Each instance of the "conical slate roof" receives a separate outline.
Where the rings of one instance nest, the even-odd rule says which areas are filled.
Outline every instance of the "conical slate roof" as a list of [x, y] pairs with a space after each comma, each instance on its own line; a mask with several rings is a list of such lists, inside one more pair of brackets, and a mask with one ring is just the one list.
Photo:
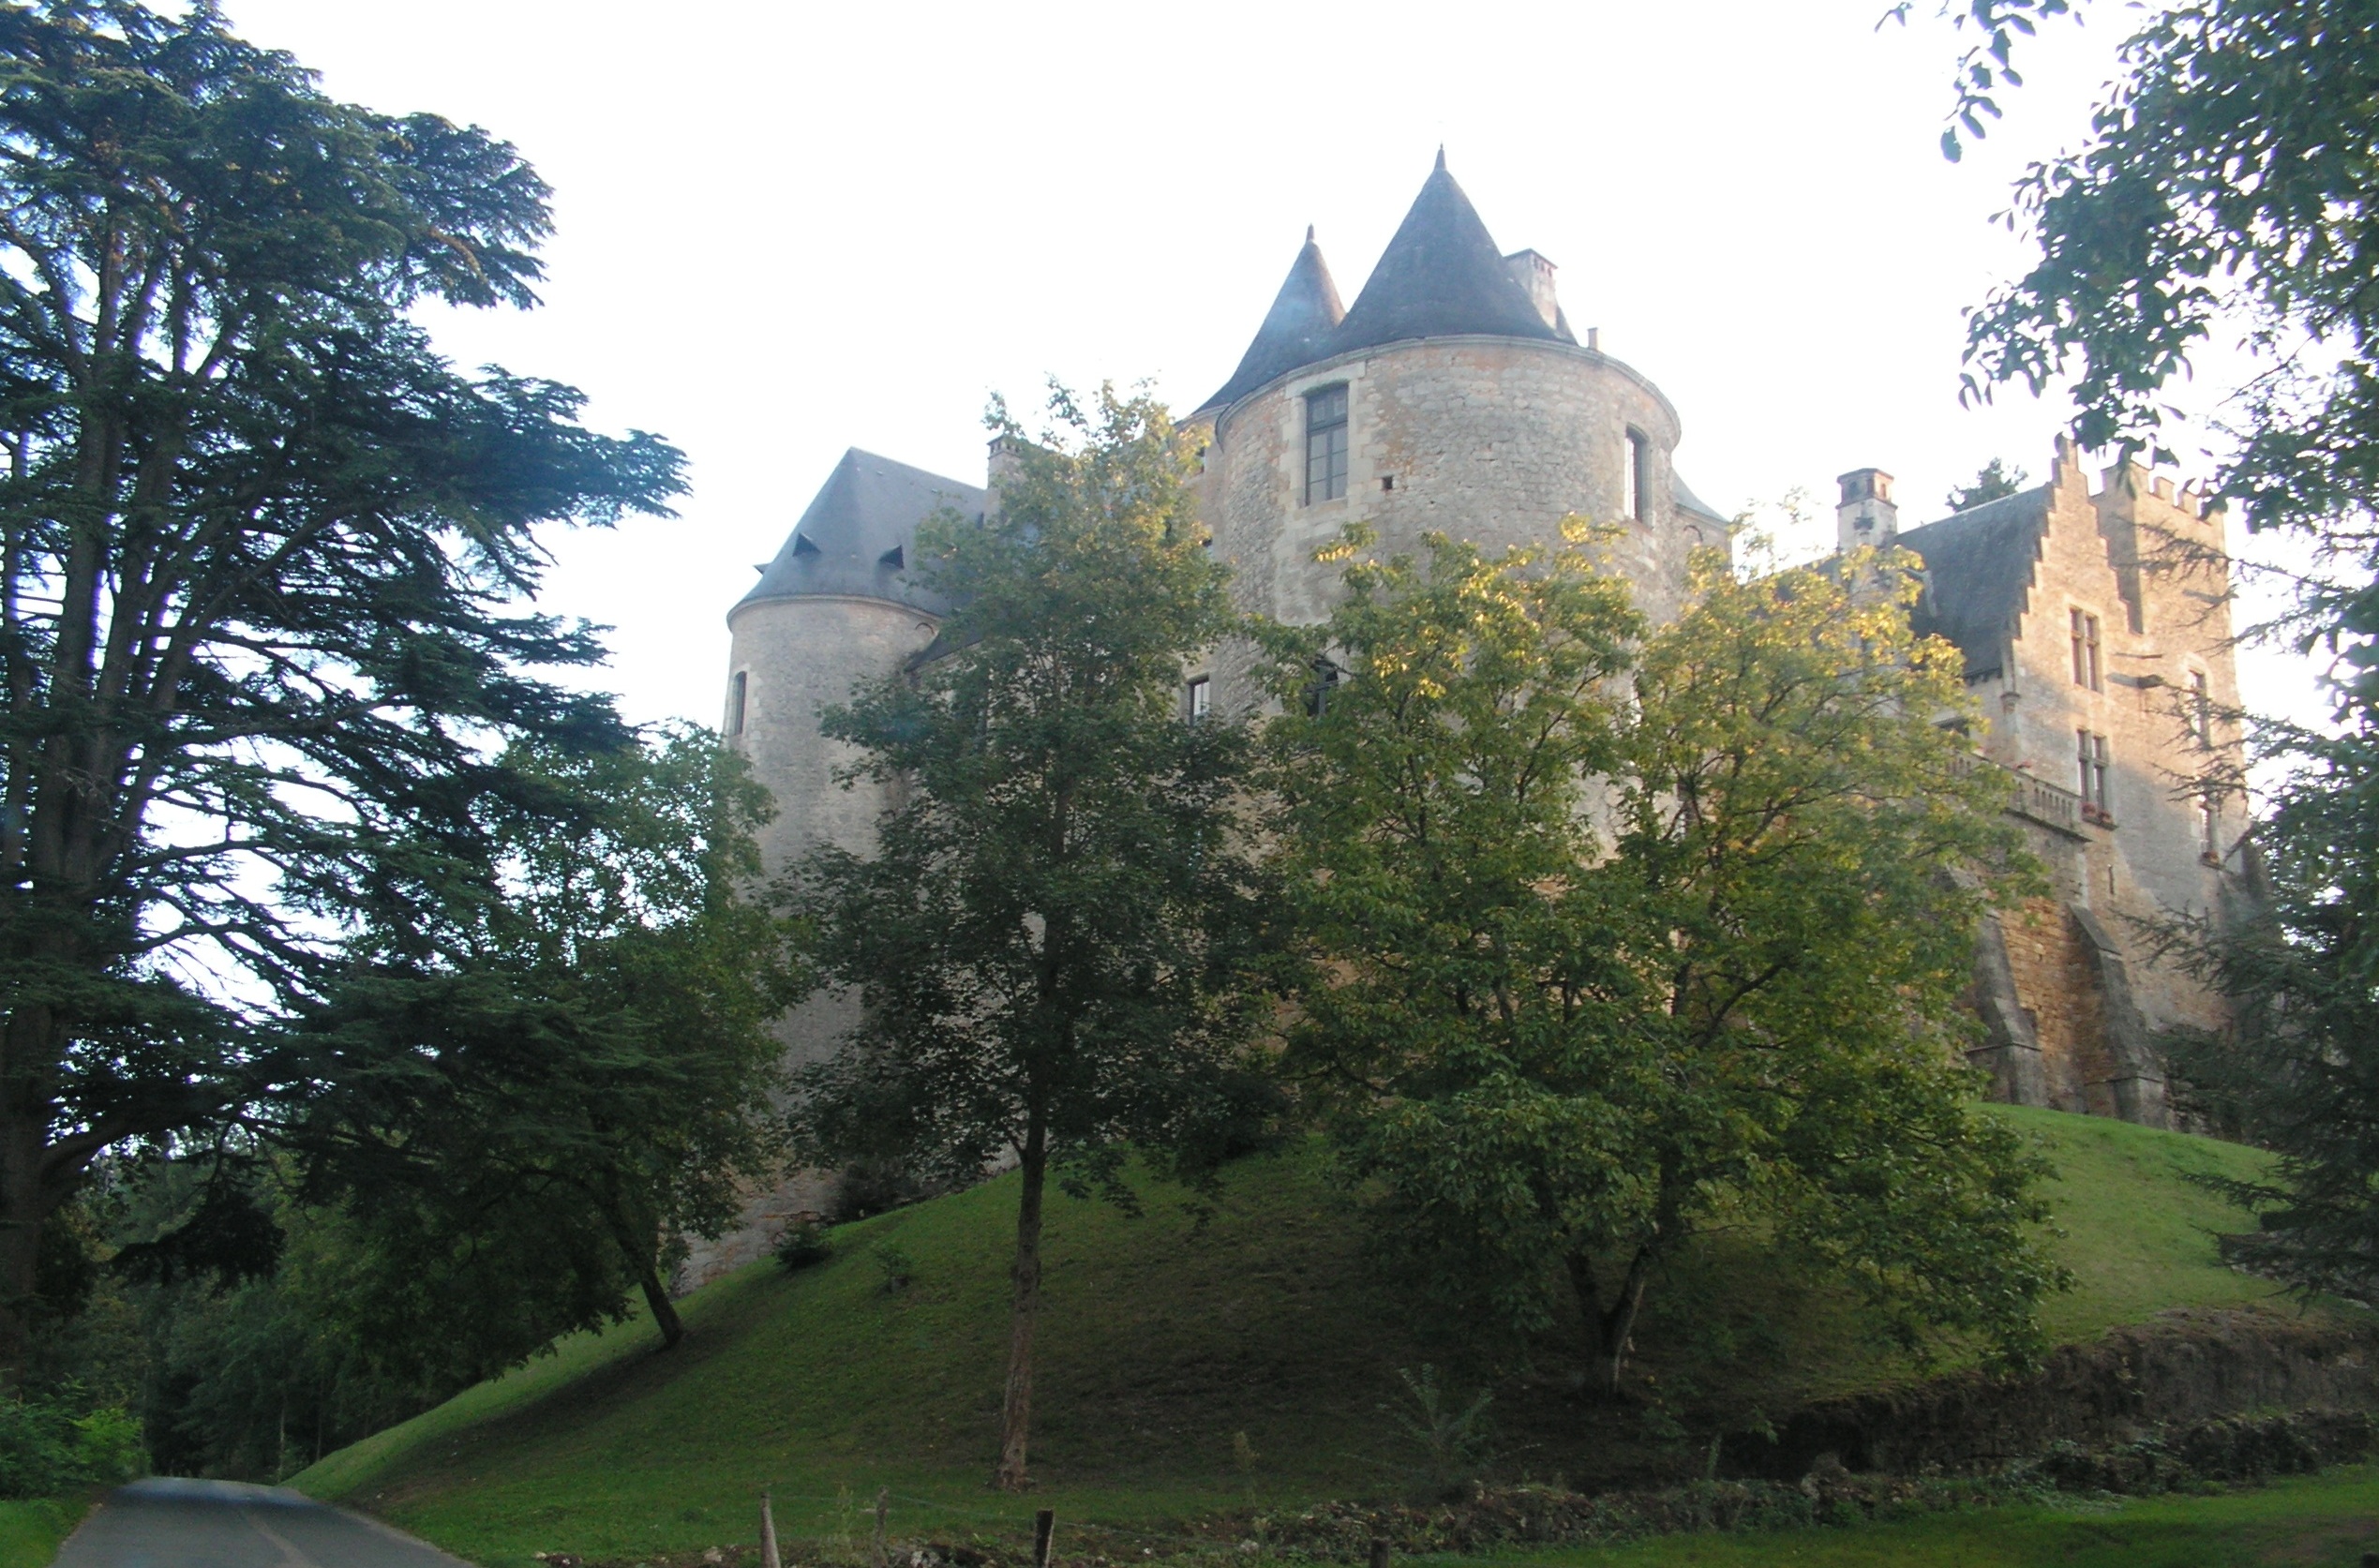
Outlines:
[[1574, 343], [1574, 337], [1547, 323], [1504, 258], [1465, 193], [1445, 168], [1442, 150], [1436, 166], [1328, 346], [1330, 354], [1414, 338], [1479, 334]]
[[1350, 309], [1344, 309], [1311, 232], [1260, 329], [1230, 380], [1201, 406], [1200, 412], [1221, 408], [1292, 370], [1351, 351], [1424, 337], [1483, 335], [1576, 343], [1564, 318], [1549, 326], [1497, 246], [1467, 197], [1446, 170], [1442, 149], [1436, 166]]
[[919, 523], [945, 506], [967, 515], [980, 515], [988, 499], [984, 490], [854, 448], [847, 450], [759, 580], [741, 603], [815, 595], [854, 596], [882, 599], [939, 614], [949, 607], [937, 596], [928, 593], [908, 577]]
[[1326, 356], [1325, 343], [1347, 313], [1309, 226], [1305, 243], [1256, 335], [1229, 381], [1201, 406], [1202, 410], [1225, 406], [1279, 375]]

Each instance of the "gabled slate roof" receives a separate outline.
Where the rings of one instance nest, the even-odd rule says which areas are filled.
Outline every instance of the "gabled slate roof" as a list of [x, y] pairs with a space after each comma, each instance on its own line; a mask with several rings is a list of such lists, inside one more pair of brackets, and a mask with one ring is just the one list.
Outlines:
[[940, 615], [950, 606], [908, 577], [919, 522], [945, 506], [979, 517], [988, 500], [985, 490], [854, 448], [847, 450], [758, 581], [739, 605], [765, 600], [815, 595], [845, 595], [883, 599]]
[[1436, 166], [1351, 307], [1343, 308], [1311, 231], [1269, 312], [1230, 380], [1200, 407], [1199, 413], [1223, 408], [1284, 374], [1349, 351], [1425, 337], [1480, 335], [1576, 343], [1564, 315], [1549, 326], [1492, 239], [1465, 193], [1445, 169], [1442, 149]]
[[1917, 554], [1924, 562], [1927, 584], [1911, 620], [1917, 634], [1939, 635], [1958, 648], [1964, 659], [1966, 679], [1971, 680], [2002, 675], [2027, 596], [2047, 513], [2048, 488], [2042, 486], [1961, 512], [1949, 518], [1897, 534], [1894, 545]]
[[1279, 376], [1327, 356], [1324, 344], [1347, 314], [1310, 227], [1305, 243], [1256, 335], [1229, 381], [1201, 406], [1201, 411], [1225, 406]]
[[1468, 198], [1445, 168], [1442, 150], [1436, 166], [1327, 347], [1330, 354], [1414, 338], [1479, 334], [1574, 343], [1574, 337], [1547, 323], [1509, 267]]

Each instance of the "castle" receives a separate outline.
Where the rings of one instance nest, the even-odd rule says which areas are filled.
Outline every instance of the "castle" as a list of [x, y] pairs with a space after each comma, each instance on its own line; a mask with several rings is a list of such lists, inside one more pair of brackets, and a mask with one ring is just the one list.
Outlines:
[[[2136, 918], [2222, 911], [2239, 892], [2242, 807], [2192, 784], [2238, 745], [2223, 716], [2237, 709], [2220, 509], [2128, 464], [2106, 471], [2096, 492], [2061, 443], [2046, 485], [1902, 531], [1888, 474], [1869, 468], [1842, 476], [1840, 546], [1896, 545], [1923, 562], [1919, 628], [1954, 644], [1985, 719], [1978, 765], [2006, 771], [2010, 811], [2054, 877], [2053, 893], [1988, 925], [1979, 937], [1972, 1001], [1987, 1035], [1975, 1055], [2005, 1098], [2164, 1126], [2170, 1115], [2153, 1035], [2169, 1024], [2221, 1025], [2219, 1000], [2147, 953]], [[1557, 298], [1554, 263], [1535, 251], [1500, 252], [1443, 157], [1349, 308], [1309, 232], [1232, 378], [1184, 421], [1204, 444], [1200, 507], [1243, 607], [1295, 623], [1324, 618], [1339, 579], [1313, 553], [1354, 519], [1370, 526], [1384, 551], [1414, 548], [1432, 530], [1494, 547], [1546, 539], [1573, 513], [1617, 524], [1614, 560], [1649, 616], [1673, 616], [1685, 590], [1689, 551], [1728, 545], [1728, 522], [1693, 494], [1673, 465], [1683, 425], [1657, 385], [1573, 330]], [[854, 450], [845, 455], [751, 590], [735, 605], [724, 731], [777, 798], [764, 849], [774, 865], [824, 840], [865, 850], [882, 801], [835, 784], [840, 748], [818, 734], [816, 712], [928, 647], [946, 608], [907, 575], [918, 523], [942, 506], [977, 515], [993, 501], [989, 490]], [[1249, 649], [1225, 647], [1186, 676], [1185, 712], [1253, 702]], [[820, 997], [786, 1021], [785, 1040], [797, 1061], [831, 1050], [851, 1019], [849, 998]], [[755, 1226], [803, 1203], [791, 1188], [755, 1207]], [[706, 1273], [749, 1255], [750, 1236], [734, 1238]]]

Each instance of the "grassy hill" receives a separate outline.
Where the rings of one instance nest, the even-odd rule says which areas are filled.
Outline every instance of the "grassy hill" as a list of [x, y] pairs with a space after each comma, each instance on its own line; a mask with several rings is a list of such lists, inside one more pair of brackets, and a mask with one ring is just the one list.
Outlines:
[[[1426, 1340], [1414, 1335], [1394, 1288], [1366, 1266], [1354, 1218], [1309, 1149], [1244, 1162], [1203, 1226], [1161, 1188], [1136, 1219], [1097, 1203], [1056, 1200], [1051, 1210], [1034, 1467], [1043, 1489], [1030, 1503], [987, 1493], [1005, 1345], [1006, 1270], [1014, 1193], [1005, 1181], [841, 1229], [833, 1262], [794, 1277], [767, 1262], [710, 1286], [684, 1303], [690, 1338], [666, 1354], [642, 1322], [566, 1343], [558, 1353], [327, 1458], [295, 1479], [308, 1492], [362, 1505], [477, 1561], [510, 1565], [544, 1549], [604, 1556], [682, 1551], [752, 1537], [752, 1501], [768, 1487], [788, 1532], [861, 1537], [878, 1486], [892, 1492], [896, 1535], [943, 1537], [1013, 1528], [1034, 1505], [1161, 1535], [1164, 1520], [1248, 1502], [1380, 1491], [1408, 1472], [1414, 1446], [1388, 1411], [1407, 1405], [1397, 1372], [1432, 1363], [1459, 1396], [1491, 1387], [1501, 1468], [1542, 1479], [1613, 1480], [1661, 1457], [1637, 1419], [1595, 1413], [1568, 1392], [1573, 1362], [1559, 1334], [1528, 1348]], [[2080, 1283], [2046, 1311], [2053, 1337], [2070, 1342], [2168, 1307], [2267, 1301], [2273, 1287], [2222, 1267], [2210, 1237], [2241, 1218], [2187, 1178], [2203, 1172], [2248, 1173], [2260, 1157], [2232, 1145], [2052, 1113], [2008, 1111], [2057, 1163], [2057, 1248]], [[1660, 1284], [1637, 1343], [1672, 1413], [1688, 1426], [1915, 1376], [1838, 1292], [1775, 1268], [1748, 1237], [1719, 1237], [1701, 1247]], [[889, 1245], [911, 1260], [913, 1283], [890, 1292], [875, 1250]]]

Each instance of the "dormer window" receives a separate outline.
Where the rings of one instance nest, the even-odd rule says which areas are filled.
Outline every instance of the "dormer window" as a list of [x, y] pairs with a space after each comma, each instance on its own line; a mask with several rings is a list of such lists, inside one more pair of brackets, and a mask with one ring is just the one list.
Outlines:
[[1341, 498], [1346, 494], [1349, 467], [1349, 387], [1341, 384], [1314, 391], [1306, 396], [1307, 426], [1305, 499], [1307, 503]]
[[1646, 519], [1649, 490], [1648, 478], [1649, 444], [1642, 433], [1631, 428], [1626, 432], [1623, 460], [1623, 467], [1622, 515], [1627, 520], [1641, 521]]

